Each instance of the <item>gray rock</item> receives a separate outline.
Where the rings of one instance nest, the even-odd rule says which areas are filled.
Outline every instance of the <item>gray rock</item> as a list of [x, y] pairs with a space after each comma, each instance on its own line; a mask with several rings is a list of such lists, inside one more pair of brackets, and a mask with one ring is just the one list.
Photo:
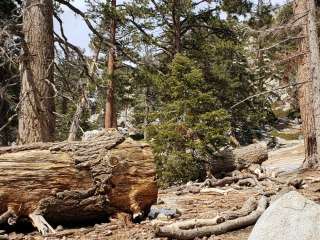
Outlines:
[[201, 188], [197, 186], [188, 186], [187, 189], [189, 193], [191, 193], [195, 194], [200, 193]]
[[166, 208], [158, 208], [154, 206], [153, 205], [150, 209], [148, 216], [150, 219], [154, 219], [158, 218], [158, 215], [165, 216], [169, 218], [173, 218], [181, 215], [181, 213], [178, 209], [172, 208], [174, 209]]
[[307, 199], [296, 191], [292, 191], [285, 194], [275, 201], [262, 215], [257, 222], [248, 240], [269, 240], [273, 239], [282, 240], [320, 240], [320, 206], [314, 202]]
[[105, 132], [105, 130], [101, 128], [99, 129], [93, 130], [84, 132], [83, 136], [82, 137], [82, 141], [88, 141], [99, 136], [103, 135]]
[[63, 226], [62, 225], [58, 225], [56, 228], [56, 231], [60, 231], [64, 230]]

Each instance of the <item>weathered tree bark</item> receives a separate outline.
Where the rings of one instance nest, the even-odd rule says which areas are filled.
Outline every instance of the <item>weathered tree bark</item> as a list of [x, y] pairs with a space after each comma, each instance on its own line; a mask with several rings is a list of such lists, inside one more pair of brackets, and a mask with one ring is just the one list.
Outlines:
[[319, 41], [317, 28], [316, 13], [316, 7], [315, 0], [308, 0], [308, 30], [309, 52], [310, 66], [309, 68], [311, 80], [312, 80], [313, 110], [315, 126], [316, 144], [317, 157], [310, 159], [304, 162], [304, 167], [319, 167], [320, 141], [320, 62]]
[[76, 111], [73, 117], [73, 120], [71, 124], [68, 137], [68, 141], [74, 141], [76, 140], [77, 132], [80, 126], [80, 123], [83, 112], [85, 110], [87, 103], [87, 99], [86, 94], [85, 92], [81, 98], [80, 97], [80, 102], [77, 104]]
[[[302, 17], [295, 23], [301, 26], [301, 34], [305, 37], [300, 40], [299, 47], [299, 51], [303, 54], [299, 60], [297, 75], [297, 79], [300, 84], [298, 90], [298, 95], [301, 118], [302, 118], [302, 126], [304, 137], [305, 153], [305, 157], [303, 165], [304, 169], [310, 167], [317, 162], [317, 146], [315, 126], [314, 110], [313, 101], [313, 87], [311, 74], [310, 67], [309, 47], [308, 36], [308, 20], [306, 17]], [[308, 0], [296, 0], [294, 3], [294, 12], [296, 16], [300, 16], [308, 11]]]
[[[116, 45], [116, 31], [117, 25], [116, 20], [116, 16], [114, 16], [111, 20], [110, 28], [110, 32], [111, 42], [113, 45], [113, 47], [110, 47], [108, 51], [108, 61], [107, 65], [108, 65], [107, 69], [108, 81], [108, 86], [106, 102], [105, 113], [105, 127], [106, 129], [111, 128], [117, 128], [117, 119], [114, 94], [115, 90], [114, 71], [115, 71], [116, 51], [115, 47]], [[112, 0], [111, 2], [111, 6], [114, 11], [116, 10], [116, 0]]]
[[20, 97], [21, 105], [19, 117], [19, 143], [22, 144], [37, 142], [45, 142], [52, 141], [54, 137], [55, 124], [54, 107], [53, 69], [54, 61], [53, 14], [53, 4], [52, 0], [24, 0], [23, 17], [23, 31], [24, 35], [23, 50], [23, 54], [21, 64], [21, 69], [22, 85]]
[[258, 180], [256, 176], [252, 174], [241, 174], [237, 176], [225, 177], [222, 179], [207, 179], [200, 185], [201, 187], [205, 186], [210, 187], [223, 187], [226, 185], [230, 185], [236, 183], [240, 186], [248, 185], [249, 184], [250, 186], [254, 186], [258, 185]]
[[217, 235], [225, 233], [234, 230], [246, 227], [251, 225], [255, 223], [265, 210], [268, 202], [267, 198], [263, 196], [259, 201], [257, 205], [251, 200], [247, 201], [239, 212], [235, 214], [229, 213], [224, 214], [213, 219], [194, 219], [176, 223], [158, 228], [156, 231], [156, 236], [166, 237], [176, 239], [186, 240], [204, 237], [208, 237], [212, 235]]
[[266, 143], [260, 142], [261, 143], [252, 144], [247, 146], [234, 149], [234, 150], [230, 149], [226, 149], [219, 153], [215, 155], [209, 163], [208, 167], [213, 175], [214, 174], [223, 172], [227, 173], [236, 170], [241, 170], [247, 168], [253, 164], [260, 164], [268, 159], [268, 154], [267, 147]]
[[[12, 147], [0, 148], [0, 165], [1, 169], [0, 178], [0, 214], [7, 216], [9, 211], [18, 217], [29, 217], [38, 222], [48, 225], [40, 216], [44, 217], [49, 223], [75, 223], [85, 221], [94, 221], [106, 218], [111, 214], [121, 210], [137, 216], [147, 212], [149, 208], [157, 199], [157, 187], [155, 179], [155, 171], [153, 155], [149, 145], [129, 139], [125, 139], [120, 133], [109, 131], [95, 138], [80, 142], [42, 143]], [[37, 226], [41, 232], [46, 226]]]

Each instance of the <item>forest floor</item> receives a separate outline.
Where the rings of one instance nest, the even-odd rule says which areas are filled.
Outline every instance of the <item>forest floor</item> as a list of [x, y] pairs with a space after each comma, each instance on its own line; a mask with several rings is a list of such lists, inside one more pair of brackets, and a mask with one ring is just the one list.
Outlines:
[[[239, 190], [233, 189], [227, 193], [207, 192], [192, 192], [181, 191], [181, 186], [166, 189], [159, 192], [158, 208], [178, 209], [181, 214], [180, 216], [172, 219], [159, 219], [159, 217], [153, 220], [146, 220], [138, 224], [133, 224], [126, 220], [125, 216], [112, 219], [110, 223], [97, 224], [93, 226], [74, 229], [65, 229], [57, 232], [57, 234], [45, 237], [40, 236], [37, 232], [33, 232], [26, 235], [22, 234], [12, 233], [9, 235], [9, 239], [48, 240], [65, 239], [63, 240], [71, 239], [96, 240], [105, 239], [116, 240], [165, 239], [155, 237], [154, 232], [155, 225], [165, 225], [175, 221], [194, 218], [212, 218], [221, 212], [228, 210], [234, 210], [239, 209], [248, 198], [259, 194], [259, 189], [254, 187]], [[320, 171], [306, 171], [302, 172], [298, 170], [304, 158], [304, 153], [303, 142], [299, 140], [290, 141], [282, 148], [276, 150], [270, 151], [268, 161], [264, 162], [264, 167], [281, 172], [279, 180], [286, 181], [291, 178], [302, 178], [307, 184], [305, 188], [297, 190], [313, 201], [320, 202], [319, 192], [320, 190]], [[247, 240], [253, 226], [214, 237], [215, 240]], [[213, 239], [212, 237], [202, 239]]]

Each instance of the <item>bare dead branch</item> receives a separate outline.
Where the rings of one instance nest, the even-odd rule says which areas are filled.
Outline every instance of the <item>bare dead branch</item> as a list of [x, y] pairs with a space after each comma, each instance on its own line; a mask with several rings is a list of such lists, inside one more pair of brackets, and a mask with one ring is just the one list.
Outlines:
[[237, 103], [230, 107], [230, 111], [231, 110], [243, 103], [256, 97], [267, 94], [273, 92], [275, 92], [289, 87], [298, 86], [309, 82], [311, 81], [305, 81], [303, 82], [291, 84], [286, 85], [278, 88], [276, 88], [259, 93], [252, 95]]

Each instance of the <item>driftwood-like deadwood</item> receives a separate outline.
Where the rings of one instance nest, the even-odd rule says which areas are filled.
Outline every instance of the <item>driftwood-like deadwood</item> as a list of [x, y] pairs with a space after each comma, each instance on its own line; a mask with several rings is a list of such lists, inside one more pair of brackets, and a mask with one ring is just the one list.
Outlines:
[[94, 221], [104, 218], [113, 213], [119, 211], [127, 212], [137, 216], [146, 212], [157, 199], [157, 188], [155, 178], [154, 158], [150, 146], [144, 143], [125, 138], [116, 131], [109, 131], [95, 138], [80, 142], [43, 143], [5, 148], [0, 148], [0, 215], [0, 219], [12, 220], [17, 217], [30, 217], [40, 231], [52, 232], [45, 222], [46, 219], [49, 223], [75, 223], [85, 221]]
[[266, 197], [262, 196], [258, 203], [257, 203], [250, 198], [239, 211], [234, 213], [230, 212], [222, 214], [212, 219], [194, 219], [181, 222], [174, 223], [166, 226], [156, 228], [156, 235], [158, 236], [171, 238], [175, 239], [186, 240], [204, 237], [207, 236], [223, 234], [224, 233], [249, 226], [255, 223], [259, 217], [260, 217], [267, 207], [268, 200]]
[[200, 187], [223, 187], [227, 185], [235, 184], [236, 183], [240, 186], [249, 186], [253, 187], [257, 185], [260, 185], [256, 176], [252, 174], [246, 173], [242, 174], [241, 172], [240, 174], [233, 176], [227, 177], [220, 179], [211, 178], [213, 179], [206, 179], [202, 184], [201, 182]]
[[209, 169], [212, 174], [215, 174], [223, 172], [230, 172], [236, 170], [241, 170], [247, 168], [253, 164], [260, 164], [267, 160], [268, 156], [267, 145], [263, 142], [253, 144], [235, 149], [228, 149], [228, 148], [217, 154], [210, 161], [208, 165]]

